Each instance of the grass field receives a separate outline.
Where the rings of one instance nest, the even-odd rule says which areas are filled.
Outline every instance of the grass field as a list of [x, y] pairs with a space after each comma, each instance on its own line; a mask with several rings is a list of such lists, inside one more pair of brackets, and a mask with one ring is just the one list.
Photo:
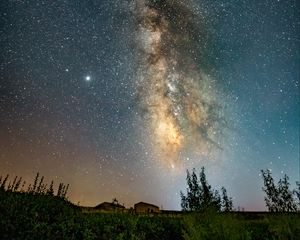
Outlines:
[[201, 213], [188, 213], [172, 215], [168, 214], [146, 215], [138, 215], [126, 213], [86, 213], [82, 211], [80, 207], [74, 205], [58, 197], [43, 195], [38, 195], [0, 190], [0, 239], [99, 239], [104, 240], [113, 239], [142, 239], [156, 240], [168, 239], [172, 240], [183, 239], [190, 240], [213, 239], [243, 239], [247, 240], [254, 239], [260, 240], [269, 239], [278, 239], [286, 240], [291, 239], [300, 240], [300, 215], [295, 213], [291, 214], [279, 213], [275, 214], [265, 213], [218, 213], [209, 210]]

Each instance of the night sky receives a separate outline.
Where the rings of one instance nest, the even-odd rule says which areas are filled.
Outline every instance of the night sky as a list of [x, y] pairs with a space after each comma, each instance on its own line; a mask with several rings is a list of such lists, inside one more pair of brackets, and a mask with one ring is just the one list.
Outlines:
[[275, 179], [288, 175], [293, 187], [299, 176], [299, 4], [294, 0], [219, 1], [205, 0], [172, 1], [168, 0], [96, 0], [86, 1], [68, 0], [46, 1], [4, 0], [0, 5], [0, 175], [21, 176], [31, 182], [37, 171], [49, 181], [70, 183], [68, 196], [72, 202], [90, 206], [116, 198], [128, 208], [140, 201], [150, 202], [166, 209], [180, 209], [180, 190], [186, 190], [186, 169], [205, 167], [208, 180], [215, 189], [226, 187], [236, 207], [240, 206], [248, 210], [264, 210], [261, 169], [271, 169]]

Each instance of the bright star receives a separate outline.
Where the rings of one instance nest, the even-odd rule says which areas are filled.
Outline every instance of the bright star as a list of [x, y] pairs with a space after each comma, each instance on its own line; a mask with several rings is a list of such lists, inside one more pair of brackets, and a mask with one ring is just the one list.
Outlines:
[[86, 76], [85, 79], [86, 81], [90, 81], [91, 79], [91, 77], [90, 76]]

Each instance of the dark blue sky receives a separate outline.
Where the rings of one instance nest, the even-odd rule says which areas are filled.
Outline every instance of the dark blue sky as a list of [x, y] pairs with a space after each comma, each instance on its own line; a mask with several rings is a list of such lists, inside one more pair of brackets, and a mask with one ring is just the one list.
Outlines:
[[[139, 106], [139, 84], [136, 77], [144, 74], [140, 66], [145, 64], [138, 45], [143, 39], [139, 34], [137, 18], [131, 9], [134, 1], [70, 1], [66, 0], [52, 1], [3, 1], [0, 5], [0, 174], [19, 175], [31, 180], [38, 171], [48, 179], [70, 183], [70, 200], [91, 206], [116, 197], [128, 207], [139, 201], [148, 201], [167, 208], [179, 208], [179, 191], [185, 189], [185, 168], [206, 166], [208, 179], [214, 187], [220, 188], [223, 184], [234, 199], [234, 204], [249, 209], [264, 209], [260, 169], [271, 169], [276, 179], [287, 173], [293, 185], [299, 178], [299, 4], [293, 0], [281, 1], [270, 0], [256, 1], [187, 1], [184, 6], [175, 4], [170, 14], [190, 9], [200, 26], [192, 35], [201, 38], [193, 56], [202, 53], [195, 62], [200, 72], [208, 77], [214, 93], [200, 92], [200, 96], [205, 95], [219, 103], [227, 123], [222, 136], [222, 148], [207, 156], [197, 156], [192, 147], [187, 146], [180, 151], [182, 166], [175, 170], [160, 164], [163, 160], [155, 152], [157, 143], [151, 140], [153, 132], [147, 118]], [[141, 85], [146, 92], [151, 90], [147, 84]]]

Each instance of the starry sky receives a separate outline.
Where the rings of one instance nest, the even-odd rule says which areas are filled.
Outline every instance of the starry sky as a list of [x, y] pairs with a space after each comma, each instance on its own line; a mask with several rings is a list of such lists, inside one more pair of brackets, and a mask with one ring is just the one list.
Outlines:
[[31, 182], [37, 171], [49, 181], [70, 183], [68, 196], [72, 202], [90, 206], [116, 198], [128, 208], [138, 201], [150, 202], [166, 209], [180, 209], [180, 190], [186, 190], [186, 169], [205, 167], [208, 180], [215, 189], [226, 187], [229, 195], [233, 197], [234, 206], [252, 210], [264, 210], [261, 169], [271, 169], [275, 179], [288, 175], [293, 186], [299, 178], [299, 3], [294, 0], [262, 0], [250, 1], [188, 0], [184, 1], [158, 0], [91, 0], [87, 1], [67, 0], [48, 1], [18, 0], [8, 0], [0, 2], [0, 175], [21, 176]]

